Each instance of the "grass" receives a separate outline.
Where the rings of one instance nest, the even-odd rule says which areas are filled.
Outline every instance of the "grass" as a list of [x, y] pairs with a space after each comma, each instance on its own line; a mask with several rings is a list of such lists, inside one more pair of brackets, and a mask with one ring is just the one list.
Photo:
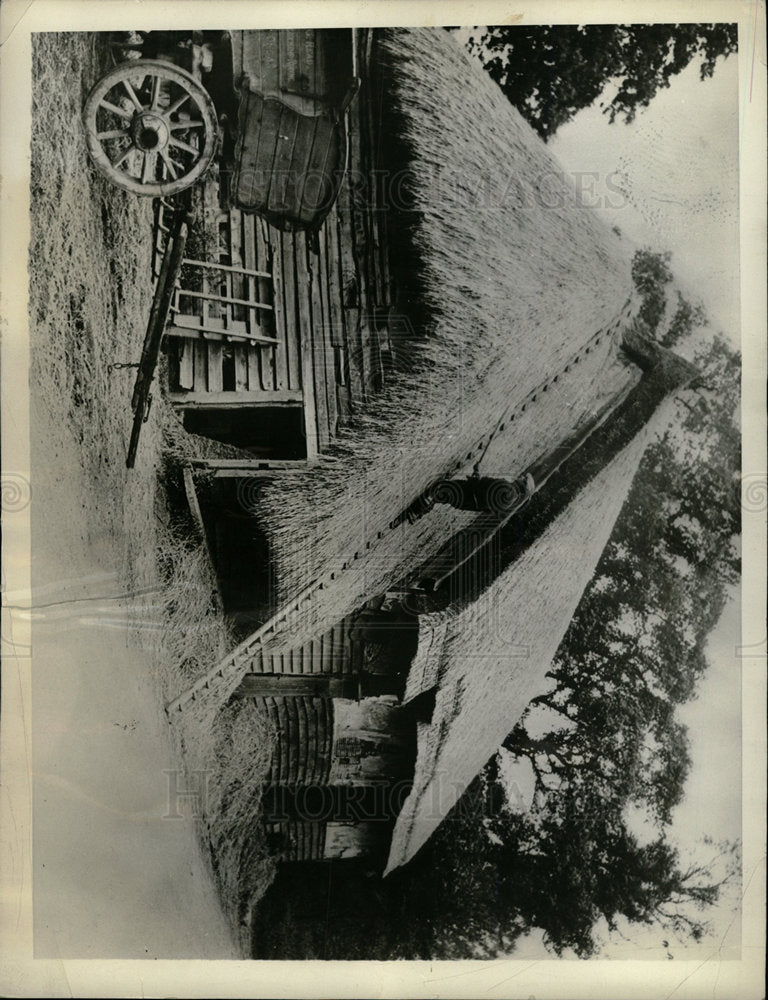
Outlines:
[[[88, 161], [80, 112], [90, 86], [112, 65], [105, 45], [97, 35], [40, 33], [33, 38], [33, 119], [31, 153], [31, 241], [29, 253], [30, 385], [37, 404], [47, 408], [50, 425], [77, 446], [82, 468], [70, 470], [81, 496], [83, 545], [109, 538], [118, 559], [123, 590], [130, 594], [135, 630], [128, 640], [149, 664], [157, 695], [157, 711], [165, 726], [164, 704], [234, 644], [229, 625], [212, 599], [216, 582], [202, 541], [169, 498], [169, 478], [190, 447], [176, 418], [156, 387], [150, 418], [143, 428], [135, 470], [125, 470], [125, 456], [131, 417], [129, 401], [136, 372], [109, 366], [139, 359], [151, 301], [151, 202], [120, 191], [97, 174]], [[259, 789], [271, 759], [271, 733], [265, 720], [251, 704], [217, 710], [208, 707], [167, 728], [183, 769], [208, 773], [207, 810], [200, 823], [201, 841], [237, 937], [252, 901], [266, 890], [275, 869], [267, 854], [259, 822]]]

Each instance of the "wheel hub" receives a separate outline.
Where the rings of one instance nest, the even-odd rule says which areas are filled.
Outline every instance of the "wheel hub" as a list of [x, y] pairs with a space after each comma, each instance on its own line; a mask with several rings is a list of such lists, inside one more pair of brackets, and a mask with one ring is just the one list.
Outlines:
[[170, 138], [170, 130], [162, 117], [152, 112], [144, 112], [135, 115], [131, 127], [133, 143], [140, 151], [150, 153], [159, 151], [167, 146]]
[[215, 107], [210, 96], [195, 77], [172, 63], [160, 60], [142, 59], [120, 64], [100, 80], [89, 93], [83, 113], [89, 153], [96, 168], [116, 186], [139, 195], [152, 197], [171, 196], [187, 189], [205, 174], [216, 154], [218, 133]]

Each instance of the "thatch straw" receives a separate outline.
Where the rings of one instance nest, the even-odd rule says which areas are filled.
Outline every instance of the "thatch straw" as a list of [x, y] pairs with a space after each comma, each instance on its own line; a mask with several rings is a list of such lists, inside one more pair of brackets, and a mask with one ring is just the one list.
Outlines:
[[522, 510], [497, 534], [493, 559], [479, 552], [455, 584], [455, 596], [445, 612], [420, 617], [418, 649], [407, 682], [407, 699], [435, 687], [436, 706], [430, 726], [422, 728], [413, 791], [399, 819], [389, 869], [407, 861], [423, 843], [514, 726], [531, 698], [544, 689], [546, 673], [612, 530], [650, 436], [668, 425], [673, 411], [672, 395], [699, 374], [692, 365], [633, 332], [624, 343], [646, 371], [624, 399]]
[[[546, 674], [586, 586], [590, 580], [628, 492], [650, 434], [650, 427], [643, 429], [580, 493], [479, 599], [437, 615], [424, 616], [419, 624], [426, 644], [436, 631], [445, 633], [441, 651], [431, 673], [441, 675], [431, 725], [420, 727], [414, 786], [397, 821], [386, 872], [406, 863], [425, 843], [487, 761], [510, 732], [532, 698], [546, 688]], [[433, 648], [429, 659], [437, 658]]]
[[[408, 531], [386, 532], [387, 524], [431, 482], [467, 461], [507, 407], [521, 407], [534, 391], [561, 371], [569, 358], [600, 330], [607, 331], [619, 317], [631, 290], [629, 261], [615, 236], [578, 202], [578, 195], [546, 148], [485, 73], [442, 28], [383, 32], [377, 47], [398, 167], [409, 172], [410, 211], [393, 213], [389, 229], [399, 227], [419, 262], [418, 301], [409, 301], [409, 317], [418, 320], [416, 341], [409, 344], [408, 365], [340, 436], [332, 453], [307, 475], [273, 482], [259, 495], [257, 512], [270, 538], [282, 600], [359, 553], [354, 572], [346, 572], [320, 594], [311, 619], [317, 632], [390, 582], [467, 520], [467, 515], [442, 510]], [[553, 439], [568, 432], [575, 416], [543, 399], [529, 439], [508, 442], [507, 453], [530, 454], [540, 432]], [[580, 372], [584, 398], [595, 390], [600, 368]], [[489, 195], [483, 203], [471, 198], [480, 186]]]

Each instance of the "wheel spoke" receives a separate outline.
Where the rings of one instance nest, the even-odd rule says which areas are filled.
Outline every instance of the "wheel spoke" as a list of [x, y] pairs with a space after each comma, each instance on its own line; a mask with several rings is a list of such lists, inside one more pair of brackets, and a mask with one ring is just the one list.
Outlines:
[[190, 120], [188, 121], [182, 121], [169, 124], [169, 129], [171, 132], [189, 129], [205, 128], [205, 122], [198, 120]]
[[166, 117], [169, 118], [181, 108], [186, 101], [190, 99], [191, 95], [186, 91], [181, 97], [177, 99], [165, 113]]
[[166, 149], [161, 149], [160, 154], [172, 178], [177, 179], [178, 175], [176, 168], [171, 159]]
[[210, 96], [195, 78], [180, 68], [160, 60], [148, 60], [144, 63], [119, 65], [95, 85], [88, 97], [83, 113], [90, 154], [98, 170], [119, 187], [140, 195], [151, 196], [175, 194], [189, 187], [201, 178], [214, 157], [217, 146], [216, 111]]
[[100, 140], [104, 140], [125, 137], [129, 136], [129, 130], [116, 129], [98, 133], [96, 137]]
[[160, 75], [156, 75], [151, 78], [151, 91], [150, 110], [155, 110], [158, 105], [158, 101], [160, 93], [161, 81], [162, 83]]
[[112, 167], [116, 168], [120, 166], [135, 149], [136, 147], [131, 143], [116, 160], [112, 161]]
[[146, 184], [149, 183], [155, 179], [155, 169], [157, 161], [157, 153], [153, 152], [145, 152], [144, 155], [141, 179], [142, 183]]
[[104, 99], [99, 102], [99, 107], [103, 108], [124, 119], [130, 122], [133, 118], [133, 112], [130, 112], [116, 105], [111, 103]]
[[143, 106], [130, 83], [127, 79], [123, 79], [122, 82], [126, 91], [136, 110], [140, 112], [144, 110]]
[[198, 150], [194, 147], [180, 140], [170, 137], [169, 140], [169, 144], [174, 147], [181, 149], [186, 152], [198, 155]]

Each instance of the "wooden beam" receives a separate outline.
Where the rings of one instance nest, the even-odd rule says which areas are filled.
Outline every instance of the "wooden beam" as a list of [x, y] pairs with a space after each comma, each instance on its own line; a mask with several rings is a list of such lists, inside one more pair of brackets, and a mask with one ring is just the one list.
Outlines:
[[315, 394], [315, 403], [319, 449], [324, 451], [335, 434], [336, 421], [335, 378], [333, 388], [333, 396], [329, 398], [327, 382], [328, 368], [325, 355], [325, 336], [324, 321], [319, 281], [319, 266], [316, 273], [312, 260], [308, 240], [304, 249], [306, 274], [308, 278], [308, 302], [312, 360]]
[[271, 467], [260, 465], [249, 467], [244, 465], [236, 468], [220, 468], [213, 471], [214, 478], [226, 479], [237, 478], [255, 478], [274, 479], [285, 475], [306, 473], [309, 466], [305, 464], [300, 467], [291, 468]]
[[[185, 491], [191, 514], [199, 532], [215, 579], [217, 579], [215, 561], [209, 544], [202, 513], [195, 488], [192, 469], [189, 465], [185, 465], [183, 472]], [[221, 595], [217, 585], [213, 588], [214, 605], [220, 611], [222, 607]]]
[[235, 695], [240, 698], [256, 698], [285, 696], [298, 697], [339, 698], [356, 699], [358, 694], [358, 683], [356, 677], [318, 674], [308, 675], [280, 673], [264, 674], [250, 673], [245, 675]]
[[248, 390], [250, 391], [192, 392], [182, 392], [168, 393], [167, 398], [172, 404], [190, 409], [207, 407], [230, 408], [256, 405], [261, 406], [298, 406], [303, 404], [303, 395], [301, 391], [291, 390]]
[[[293, 240], [288, 234], [284, 234], [276, 243], [279, 248], [275, 269], [276, 277], [275, 310], [276, 332], [284, 343], [287, 354], [288, 386], [298, 388], [302, 386], [302, 377], [300, 353], [300, 335], [298, 314], [296, 303], [296, 277]], [[281, 296], [277, 295], [277, 284], [280, 284]]]
[[240, 474], [241, 470], [243, 475], [249, 475], [256, 471], [306, 471], [308, 466], [306, 460], [286, 460], [254, 458], [250, 459], [206, 459], [202, 458], [189, 460], [190, 465], [220, 470], [231, 470], [233, 474]]
[[178, 363], [178, 389], [190, 391], [194, 388], [194, 348], [191, 340], [184, 340], [176, 344], [176, 355]]
[[297, 296], [296, 330], [300, 339], [301, 373], [301, 380], [306, 402], [304, 413], [307, 457], [310, 462], [315, 461], [325, 442], [320, 436], [317, 416], [315, 378], [312, 344], [313, 335], [312, 318], [309, 303], [308, 277], [306, 266], [302, 266], [301, 254], [296, 245], [296, 238], [290, 241], [294, 256], [294, 273]]
[[[288, 376], [288, 338], [295, 335], [295, 329], [289, 330], [286, 323], [284, 313], [283, 263], [286, 247], [291, 250], [288, 244], [289, 237], [285, 234], [276, 231], [273, 237], [273, 247], [278, 250], [274, 264], [273, 283], [274, 287], [273, 296], [275, 331], [279, 338], [280, 342], [274, 353], [275, 385], [277, 389], [289, 388], [290, 384]], [[293, 289], [289, 288], [289, 293], [293, 294]]]
[[207, 343], [208, 359], [208, 392], [220, 393], [224, 391], [223, 384], [223, 344], [218, 341], [211, 341]]
[[271, 673], [247, 673], [235, 694], [239, 697], [254, 697], [301, 696], [357, 700], [392, 695], [401, 696], [404, 688], [404, 679], [396, 675], [363, 673], [353, 673], [341, 675], [322, 672], [309, 674], [275, 672]]
[[258, 334], [253, 334], [244, 330], [240, 331], [197, 324], [188, 326], [181, 323], [167, 325], [165, 332], [167, 336], [189, 339], [199, 339], [229, 342], [238, 340], [256, 344], [274, 345], [278, 343], [276, 338]]
[[179, 214], [173, 224], [173, 231], [170, 236], [153, 299], [131, 402], [131, 407], [134, 415], [126, 462], [127, 469], [134, 467], [141, 429], [148, 416], [151, 399], [150, 390], [154, 379], [164, 333], [173, 296], [174, 285], [180, 271], [184, 248], [192, 218], [189, 213]]

